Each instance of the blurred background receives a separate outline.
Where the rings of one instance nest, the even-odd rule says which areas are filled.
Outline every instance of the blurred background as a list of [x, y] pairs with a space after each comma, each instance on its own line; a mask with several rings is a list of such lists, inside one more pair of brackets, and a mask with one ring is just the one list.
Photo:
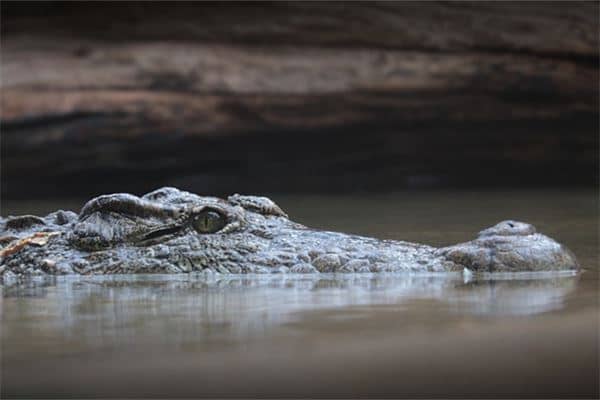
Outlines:
[[234, 278], [208, 286], [193, 275], [70, 280], [44, 286], [0, 287], [1, 397], [219, 397], [598, 398], [599, 168], [599, 2], [274, 2], [270, 3], [146, 2], [1, 2], [0, 71], [1, 214], [43, 214], [60, 208], [78, 211], [91, 196], [122, 191], [139, 195], [167, 184], [205, 195], [258, 194], [271, 196], [296, 222], [318, 228], [444, 246], [473, 239], [477, 231], [507, 218], [529, 222], [573, 251], [585, 271], [577, 276], [477, 280], [461, 275], [450, 281], [409, 276], [290, 277]]
[[1, 7], [1, 185], [3, 199], [85, 197], [108, 192], [124, 191], [140, 194], [166, 184], [204, 194], [257, 193], [363, 193], [445, 188], [597, 188], [598, 178], [599, 3], [595, 2], [447, 3], [312, 3], [194, 3], [2, 2]]

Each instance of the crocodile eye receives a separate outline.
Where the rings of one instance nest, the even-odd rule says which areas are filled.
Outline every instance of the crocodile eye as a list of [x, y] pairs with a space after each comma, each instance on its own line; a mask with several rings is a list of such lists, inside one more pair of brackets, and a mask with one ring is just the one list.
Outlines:
[[197, 232], [202, 233], [214, 233], [220, 230], [225, 226], [227, 222], [225, 216], [218, 212], [210, 209], [206, 209], [195, 215], [192, 219], [192, 225]]

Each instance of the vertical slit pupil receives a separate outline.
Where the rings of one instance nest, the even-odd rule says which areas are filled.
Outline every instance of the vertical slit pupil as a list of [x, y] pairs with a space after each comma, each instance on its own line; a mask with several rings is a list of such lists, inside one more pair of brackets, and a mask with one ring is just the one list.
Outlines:
[[203, 233], [213, 233], [218, 231], [224, 227], [226, 223], [225, 217], [220, 213], [214, 210], [204, 210], [197, 215], [193, 219], [193, 226], [198, 232]]

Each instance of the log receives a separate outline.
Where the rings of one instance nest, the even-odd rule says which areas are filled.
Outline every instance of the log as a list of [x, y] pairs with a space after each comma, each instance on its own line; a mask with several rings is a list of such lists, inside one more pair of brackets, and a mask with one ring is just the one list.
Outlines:
[[414, 186], [595, 184], [598, 161], [598, 3], [308, 3], [298, 2], [269, 4], [155, 3], [57, 3], [29, 5], [2, 4], [2, 35], [1, 60], [2, 196], [85, 195], [121, 190], [142, 192], [167, 183], [204, 193], [230, 193], [236, 191], [269, 191], [394, 190]]

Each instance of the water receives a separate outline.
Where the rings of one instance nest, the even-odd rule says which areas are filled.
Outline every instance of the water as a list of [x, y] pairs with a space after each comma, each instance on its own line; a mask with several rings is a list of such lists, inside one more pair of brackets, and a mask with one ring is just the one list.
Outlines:
[[[311, 226], [380, 237], [444, 245], [470, 239], [479, 230], [505, 218], [524, 219], [572, 249], [586, 270], [582, 273], [490, 275], [436, 274], [295, 275], [204, 277], [199, 275], [80, 277], [38, 279], [19, 286], [2, 288], [2, 397], [197, 397], [201, 396], [250, 397], [440, 397], [598, 397], [598, 196], [592, 191], [513, 191], [509, 192], [416, 193], [370, 196], [334, 197], [278, 196], [274, 198], [296, 220]], [[2, 214], [51, 211], [58, 205], [52, 202], [3, 202]], [[82, 202], [74, 201], [60, 204], [77, 210]]]

